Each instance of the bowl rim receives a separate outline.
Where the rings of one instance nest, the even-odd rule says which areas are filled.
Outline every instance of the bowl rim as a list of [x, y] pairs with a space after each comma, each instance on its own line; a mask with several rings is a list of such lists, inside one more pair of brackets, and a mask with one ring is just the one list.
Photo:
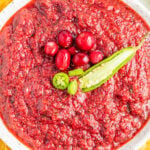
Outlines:
[[[121, 150], [136, 150], [144, 144], [144, 142], [150, 138], [150, 132], [147, 131], [150, 131], [150, 119], [149, 119], [144, 127], [134, 137], [126, 143], [119, 148]], [[27, 150], [31, 149], [29, 148], [20, 141], [13, 135], [5, 125], [2, 119], [0, 117], [0, 138], [13, 150]], [[13, 0], [1, 13], [0, 11], [0, 21], [1, 19], [0, 26], [0, 31], [7, 22], [16, 12], [27, 4], [33, 0], [20, 0], [22, 1], [17, 0]], [[141, 4], [140, 1], [138, 1], [124, 0], [124, 2], [132, 8], [142, 16], [149, 25], [150, 25], [150, 11]]]

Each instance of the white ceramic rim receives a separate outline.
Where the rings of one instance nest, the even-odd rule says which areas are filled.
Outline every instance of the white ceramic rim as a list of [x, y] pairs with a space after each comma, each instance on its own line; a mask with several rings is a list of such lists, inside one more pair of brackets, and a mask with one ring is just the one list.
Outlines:
[[[148, 121], [148, 122], [142, 130], [131, 140], [126, 144], [121, 147], [120, 150], [136, 150], [144, 144], [144, 142], [150, 138], [150, 121]], [[28, 150], [30, 149], [23, 144], [14, 136], [10, 133], [6, 127], [1, 119], [0, 120], [0, 138], [13, 150]], [[13, 14], [28, 3], [29, 2], [32, 0], [13, 0], [13, 2], [8, 5], [0, 14], [0, 29], [1, 29]], [[126, 3], [139, 13], [147, 22], [150, 26], [150, 11], [145, 8], [138, 0], [124, 0], [125, 2]]]

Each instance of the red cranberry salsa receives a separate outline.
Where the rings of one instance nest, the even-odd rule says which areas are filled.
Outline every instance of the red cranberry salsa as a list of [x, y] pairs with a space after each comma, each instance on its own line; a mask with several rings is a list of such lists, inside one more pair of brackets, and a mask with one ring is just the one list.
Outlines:
[[[60, 0], [36, 0], [22, 9], [13, 17], [10, 23], [5, 26], [0, 34], [0, 113], [6, 125], [17, 137], [34, 150], [111, 150], [119, 147], [131, 139], [143, 127], [150, 117], [150, 38], [148, 38], [142, 48], [137, 51], [135, 57], [107, 82], [100, 87], [90, 92], [84, 93], [79, 89], [77, 91], [77, 84], [76, 77], [71, 77], [70, 82], [66, 73], [71, 70], [78, 68], [77, 73], [81, 73], [93, 65], [98, 63], [110, 56], [118, 50], [130, 46], [137, 46], [142, 37], [150, 30], [150, 28], [141, 17], [126, 5], [118, 0], [68, 0], [64, 1]], [[64, 77], [63, 80], [69, 84], [68, 91], [66, 90], [66, 85], [62, 85], [64, 90], [55, 89], [52, 82], [57, 82], [58, 78], [53, 78], [56, 74]], [[73, 76], [74, 72], [69, 72], [70, 76]], [[76, 88], [74, 92], [71, 87]]]

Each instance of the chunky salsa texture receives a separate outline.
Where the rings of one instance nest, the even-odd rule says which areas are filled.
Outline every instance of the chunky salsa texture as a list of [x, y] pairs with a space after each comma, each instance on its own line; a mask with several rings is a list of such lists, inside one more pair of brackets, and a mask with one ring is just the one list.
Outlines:
[[20, 139], [27, 145], [36, 150], [108, 150], [117, 148], [131, 139], [144, 125], [148, 121], [150, 114], [150, 38], [148, 38], [143, 47], [137, 51], [136, 56], [111, 79], [99, 88], [91, 92], [83, 93], [79, 90], [75, 96], [69, 96], [66, 91], [61, 91], [54, 88], [50, 82], [55, 73], [59, 72], [55, 65], [54, 57], [49, 57], [44, 54], [43, 49], [47, 41], [56, 39], [58, 33], [63, 30], [69, 30], [74, 36], [84, 31], [92, 32], [96, 40], [96, 49], [101, 50], [106, 58], [119, 49], [130, 46], [136, 46], [141, 39], [150, 29], [148, 25], [144, 22], [142, 18], [126, 5], [118, 0], [64, 0], [35, 0], [33, 3], [20, 10], [12, 19], [10, 23], [5, 26], [0, 34], [0, 113], [7, 127]]

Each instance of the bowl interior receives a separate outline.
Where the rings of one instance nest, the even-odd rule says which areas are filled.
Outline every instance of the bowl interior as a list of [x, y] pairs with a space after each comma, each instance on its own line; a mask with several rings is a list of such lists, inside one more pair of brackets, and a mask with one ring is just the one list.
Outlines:
[[[120, 148], [120, 150], [136, 150], [141, 146], [142, 146], [145, 141], [149, 138], [150, 138], [150, 120], [143, 129], [129, 142]], [[7, 129], [4, 124], [2, 120], [0, 118], [0, 138], [2, 138], [11, 149], [12, 147], [12, 150], [29, 150], [29, 148], [28, 148], [16, 139]], [[15, 15], [15, 12], [24, 6], [29, 2], [32, 0], [15, 0], [10, 4], [8, 5], [6, 9], [3, 10], [0, 14], [0, 30], [14, 13]], [[150, 26], [150, 11], [145, 7], [138, 1], [124, 0], [124, 1], [139, 13], [147, 22]]]

